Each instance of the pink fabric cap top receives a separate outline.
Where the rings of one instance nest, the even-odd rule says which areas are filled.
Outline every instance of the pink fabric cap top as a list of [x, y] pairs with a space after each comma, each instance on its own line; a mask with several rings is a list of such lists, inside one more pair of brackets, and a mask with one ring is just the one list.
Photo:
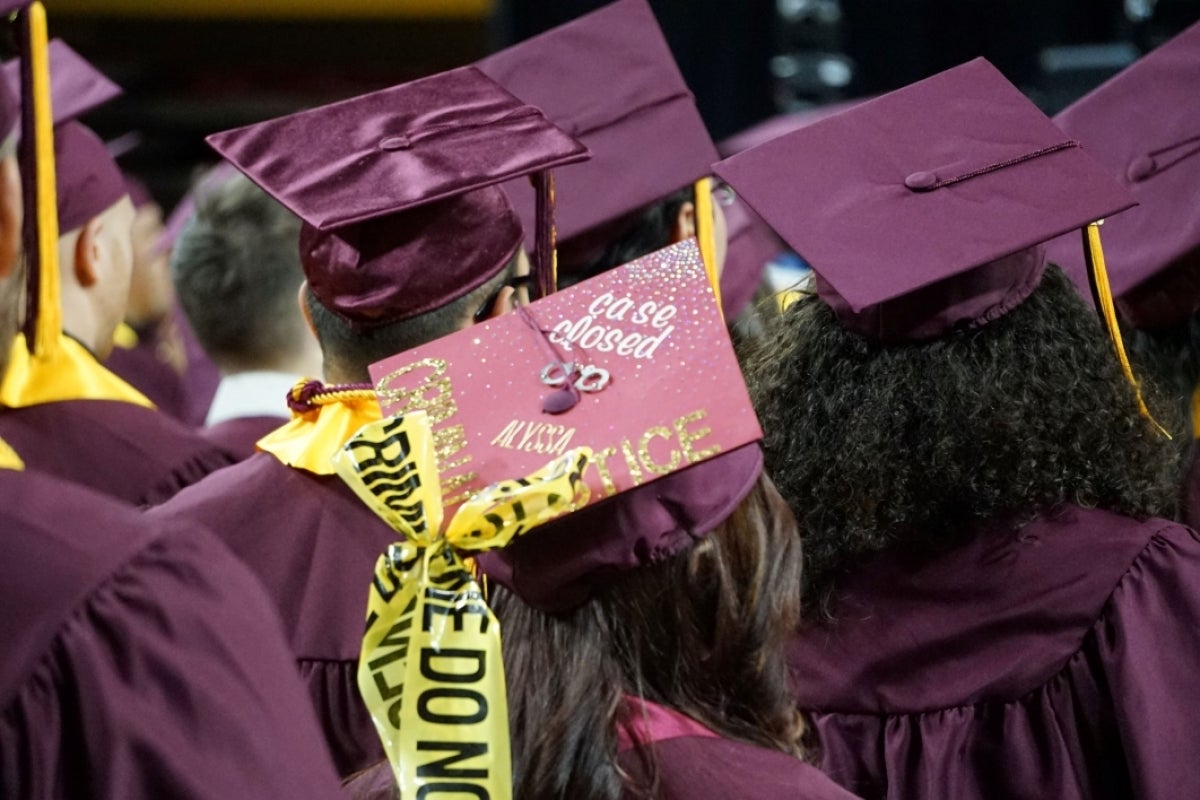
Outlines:
[[77, 229], [129, 194], [125, 178], [101, 139], [83, 124], [72, 120], [55, 128], [56, 183], [59, 229], [61, 234]]
[[[1140, 206], [1105, 223], [1103, 236], [1111, 288], [1124, 318], [1139, 329], [1175, 325], [1200, 308], [1200, 153], [1200, 26], [1198, 22], [1058, 114], [1054, 122], [1080, 141], [1136, 199]], [[1065, 269], [1085, 295], [1090, 295], [1086, 266], [1076, 236], [1065, 236], [1048, 246], [1049, 257]]]
[[[481, 60], [477, 66], [523, 101], [541, 108], [550, 120], [584, 142], [593, 154], [590, 160], [555, 172], [557, 192], [556, 221], [559, 240], [565, 241], [598, 226], [645, 207], [707, 175], [718, 155], [649, 4], [644, 0], [621, 0]], [[534, 213], [534, 195], [526, 183], [510, 182], [504, 185], [529, 232]]]
[[[694, 239], [689, 239], [577, 284], [519, 309], [370, 366], [383, 414], [436, 409], [435, 435], [450, 443], [439, 455], [446, 514], [492, 483], [528, 475], [576, 447], [587, 446], [594, 455], [582, 473], [590, 504], [521, 536], [502, 549], [476, 555], [483, 572], [537, 609], [553, 613], [570, 611], [624, 571], [664, 561], [716, 529], [753, 489], [762, 470], [761, 431]], [[574, 403], [549, 403], [570, 396], [574, 386]]]
[[325, 306], [355, 326], [363, 328], [416, 316], [440, 307], [482, 285], [508, 263], [522, 243], [522, 226], [497, 184], [587, 158], [587, 148], [548, 122], [539, 109], [523, 104], [474, 67], [458, 69], [333, 104], [210, 136], [207, 141], [224, 157], [303, 220], [299, 255], [312, 292]]
[[1037, 287], [1045, 262], [1040, 243], [1134, 205], [1132, 196], [984, 59], [978, 59], [846, 110], [718, 163], [714, 168], [816, 272], [818, 292], [847, 328], [878, 342], [923, 340], [989, 323], [1018, 305]]

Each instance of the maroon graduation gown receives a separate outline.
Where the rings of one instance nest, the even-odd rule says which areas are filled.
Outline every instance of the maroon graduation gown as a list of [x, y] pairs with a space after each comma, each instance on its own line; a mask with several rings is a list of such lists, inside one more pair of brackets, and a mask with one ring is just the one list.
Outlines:
[[1188, 469], [1185, 474], [1182, 488], [1180, 517], [1183, 523], [1195, 529], [1200, 529], [1200, 442], [1193, 441], [1187, 456]]
[[207, 427], [202, 432], [204, 437], [239, 460], [243, 460], [256, 453], [256, 442], [275, 429], [287, 423], [288, 419], [275, 416], [249, 416], [229, 419]]
[[149, 512], [152, 517], [203, 520], [260, 578], [280, 612], [302, 679], [307, 686], [338, 769], [345, 776], [383, 759], [383, 748], [357, 688], [356, 671], [366, 612], [367, 591], [377, 558], [398, 536], [335, 475], [319, 476], [283, 465], [271, 454], [261, 452], [181, 492], [173, 500]]
[[[157, 324], [136, 330], [138, 341], [133, 348], [114, 347], [103, 365], [144, 394], [161, 411], [178, 420], [186, 421], [190, 406], [183, 377], [162, 354], [162, 348], [174, 346], [182, 350], [183, 343], [177, 331], [172, 331], [174, 320], [169, 316]], [[172, 334], [179, 342], [170, 342]]]
[[930, 557], [899, 553], [882, 556], [847, 579], [834, 626], [809, 626], [796, 637], [789, 652], [801, 709], [811, 711], [822, 743], [821, 767], [839, 783], [866, 798], [1054, 798], [1058, 800], [1200, 797], [1200, 760], [1196, 740], [1200, 717], [1200, 540], [1192, 530], [1158, 518], [1142, 523], [1106, 512], [1072, 507], [1013, 532], [988, 529], [954, 551]]
[[0, 438], [8, 442], [21, 456], [27, 467], [77, 483], [137, 506], [157, 504], [210, 473], [235, 461], [232, 455], [179, 422], [158, 411], [127, 402], [111, 400], [70, 400], [17, 408], [0, 408]]
[[28, 800], [79, 798], [134, 800], [157, 798], [328, 798], [340, 796], [337, 781], [303, 690], [295, 679], [280, 628], [257, 581], [211, 534], [192, 526], [155, 526], [133, 509], [85, 489], [37, 473], [0, 471], [0, 675], [0, 796]]
[[[838, 786], [815, 768], [781, 752], [722, 738], [682, 715], [656, 705], [657, 713], [673, 716], [683, 723], [662, 729], [653, 726], [637, 743], [623, 742], [617, 762], [636, 787], [650, 786], [651, 774], [647, 754], [651, 750], [659, 791], [653, 796], [659, 800], [855, 800], [855, 796]], [[352, 800], [395, 800], [397, 793], [390, 765], [385, 762], [358, 776], [346, 786]], [[621, 795], [628, 800], [643, 800], [646, 791], [628, 788]]]

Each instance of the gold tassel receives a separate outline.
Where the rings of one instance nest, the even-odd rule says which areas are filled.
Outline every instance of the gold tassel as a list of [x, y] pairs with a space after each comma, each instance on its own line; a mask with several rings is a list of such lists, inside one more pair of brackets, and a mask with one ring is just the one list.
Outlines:
[[33, 352], [36, 358], [51, 354], [58, 346], [61, 335], [61, 311], [58, 256], [58, 229], [53, 128], [47, 47], [47, 21], [43, 3], [35, 1], [28, 7], [28, 17], [30, 48], [29, 56], [33, 76], [32, 99], [34, 111], [37, 202], [37, 214], [40, 263], [29, 267], [39, 269], [38, 315]]
[[1114, 345], [1115, 350], [1127, 380], [1134, 388], [1140, 412], [1164, 436], [1171, 440], [1171, 434], [1154, 419], [1144, 401], [1138, 381], [1134, 375], [1123, 343], [1108, 277], [1102, 247], [1099, 227], [1104, 222], [1101, 220], [1090, 224], [1084, 230], [1084, 244], [1096, 302]]
[[716, 247], [714, 225], [714, 214], [711, 190], [711, 178], [705, 177], [696, 181], [694, 185], [696, 230], [698, 243], [701, 255], [718, 307], [723, 319], [723, 311], [721, 301], [720, 278], [716, 256]]

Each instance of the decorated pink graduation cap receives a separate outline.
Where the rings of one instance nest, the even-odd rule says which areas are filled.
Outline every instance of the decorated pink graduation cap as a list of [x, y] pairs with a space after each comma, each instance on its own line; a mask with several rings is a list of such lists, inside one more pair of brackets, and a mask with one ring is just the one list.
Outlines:
[[[1124, 317], [1137, 328], [1148, 328], [1175, 325], [1200, 309], [1200, 26], [1199, 22], [1138, 61], [1057, 115], [1055, 122], [1084, 145], [1136, 199], [1140, 206], [1105, 223], [1104, 234], [1111, 290]], [[1064, 267], [1084, 292], [1088, 291], [1087, 269], [1074, 237], [1064, 237], [1048, 245], [1049, 258]]]
[[[592, 152], [591, 160], [556, 172], [557, 197], [556, 220], [558, 238], [563, 242], [637, 211], [706, 176], [718, 155], [649, 4], [643, 0], [621, 0], [479, 61], [481, 69], [522, 100], [542, 108], [549, 119], [585, 143]], [[513, 181], [505, 186], [524, 220], [532, 219], [534, 197], [527, 185]]]
[[[562, 612], [580, 604], [618, 572], [665, 559], [715, 529], [746, 496], [761, 471], [760, 430], [695, 240], [687, 240], [575, 285], [524, 308], [371, 366], [371, 372], [385, 415], [424, 408], [436, 422], [444, 500], [453, 508], [497, 481], [524, 477], [572, 447], [587, 445], [593, 454], [583, 476], [592, 504], [492, 552], [477, 556], [482, 570], [539, 609]], [[575, 402], [564, 405], [556, 402], [571, 392]]]
[[326, 307], [360, 329], [409, 318], [434, 310], [477, 288], [502, 270], [522, 244], [522, 226], [498, 184], [506, 180], [538, 173], [587, 157], [586, 148], [547, 121], [539, 109], [523, 104], [474, 67], [461, 68], [330, 105], [210, 136], [207, 141], [224, 157], [303, 220], [299, 255], [311, 292]]
[[1018, 306], [1036, 287], [1046, 264], [1041, 243], [1134, 205], [1128, 192], [986, 61], [978, 59], [862, 104], [726, 160], [713, 168], [815, 269], [818, 292], [847, 328], [882, 343], [923, 340], [988, 323]]
[[[371, 372], [385, 417], [360, 429], [334, 458], [336, 469], [360, 498], [401, 535], [377, 562], [367, 599], [367, 623], [359, 660], [358, 685], [403, 792], [421, 795], [431, 779], [412, 728], [420, 723], [419, 703], [397, 702], [399, 685], [407, 697], [459, 696], [465, 679], [471, 684], [476, 726], [450, 725], [423, 729], [453, 750], [458, 742], [488, 740], [487, 752], [476, 752], [471, 764], [480, 790], [507, 797], [511, 784], [500, 625], [488, 607], [477, 573], [507, 587], [528, 604], [551, 613], [568, 612], [623, 571], [667, 559], [718, 527], [750, 492], [762, 470], [758, 425], [696, 242], [690, 239], [495, 318], [371, 366]], [[567, 405], [546, 402], [566, 392], [575, 398]]]
[[[48, 51], [53, 118], [56, 125], [72, 119], [76, 119], [121, 95], [122, 89], [59, 38], [49, 41]], [[3, 79], [13, 92], [18, 94], [20, 83], [20, 59], [13, 59], [3, 64]]]

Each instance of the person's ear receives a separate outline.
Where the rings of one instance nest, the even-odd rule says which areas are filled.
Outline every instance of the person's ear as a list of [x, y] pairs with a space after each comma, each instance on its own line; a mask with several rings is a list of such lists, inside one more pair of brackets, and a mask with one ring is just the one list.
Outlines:
[[502, 287], [493, 306], [488, 318], [491, 319], [513, 312], [516, 307], [516, 303], [515, 299], [516, 291], [513, 287], [507, 285]]
[[89, 288], [97, 283], [102, 275], [107, 274], [112, 255], [103, 237], [104, 224], [100, 216], [96, 216], [86, 222], [81, 229], [75, 244], [74, 272], [77, 281], [82, 288]]
[[301, 313], [308, 329], [315, 339], [316, 332], [311, 313], [306, 297], [308, 292], [308, 284], [306, 279], [301, 284], [298, 291], [298, 302]]
[[15, 268], [21, 247], [22, 197], [20, 178], [16, 159], [12, 157], [0, 158], [0, 278], [8, 278]]
[[696, 235], [696, 222], [695, 203], [688, 201], [682, 204], [672, 226], [670, 243], [674, 244]]

